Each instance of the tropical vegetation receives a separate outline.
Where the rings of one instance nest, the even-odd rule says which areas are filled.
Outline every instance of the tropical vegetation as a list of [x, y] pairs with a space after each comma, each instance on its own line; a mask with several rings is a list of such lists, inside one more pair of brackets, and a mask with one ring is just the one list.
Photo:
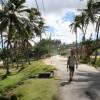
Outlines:
[[[83, 59], [87, 62], [88, 61], [89, 63], [90, 59], [90, 56], [93, 55], [94, 51], [95, 53], [94, 61], [91, 63], [95, 64], [97, 59], [97, 53], [98, 55], [97, 51], [100, 47], [99, 45], [100, 41], [99, 37], [100, 21], [100, 2], [98, 1], [92, 0], [88, 0], [87, 7], [86, 9], [82, 9], [82, 11], [81, 15], [76, 15], [74, 19], [74, 22], [70, 25], [72, 30], [75, 32], [76, 36], [76, 46], [77, 58], [78, 56], [78, 51], [80, 51], [79, 48], [80, 48], [82, 52], [84, 48], [85, 52], [85, 55], [80, 55], [83, 56], [84, 56], [85, 59]], [[95, 28], [96, 37], [95, 37], [96, 39], [91, 40], [91, 37], [93, 33], [91, 35], [89, 40], [86, 40], [86, 37], [85, 37], [87, 33], [87, 29], [90, 24], [93, 24]], [[83, 35], [81, 45], [78, 49], [77, 45], [77, 29], [80, 29], [81, 30]], [[79, 53], [82, 54], [82, 53], [83, 52]]]
[[1, 1], [3, 2], [2, 9], [0, 9], [0, 31], [2, 47], [1, 54], [1, 58], [3, 61], [3, 65], [6, 70], [6, 74], [7, 76], [10, 72], [9, 68], [14, 65], [18, 68], [18, 66], [25, 64], [25, 62], [28, 62], [30, 65], [29, 52], [31, 48], [32, 50], [32, 46], [29, 41], [33, 39], [37, 36], [40, 36], [41, 38], [41, 35], [44, 29], [44, 23], [40, 13], [36, 8], [29, 8], [26, 6], [25, 5], [25, 0], [8, 0], [7, 2]]

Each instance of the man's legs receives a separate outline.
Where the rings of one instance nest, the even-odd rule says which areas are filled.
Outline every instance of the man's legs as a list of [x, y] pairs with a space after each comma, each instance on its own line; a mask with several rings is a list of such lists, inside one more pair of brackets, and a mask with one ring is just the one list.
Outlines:
[[74, 72], [74, 71], [72, 71], [72, 78], [73, 80]]
[[69, 82], [73, 81], [72, 80], [72, 71], [70, 69], [69, 76]]
[[74, 72], [75, 71], [70, 70], [69, 77], [69, 81], [71, 82], [73, 78]]

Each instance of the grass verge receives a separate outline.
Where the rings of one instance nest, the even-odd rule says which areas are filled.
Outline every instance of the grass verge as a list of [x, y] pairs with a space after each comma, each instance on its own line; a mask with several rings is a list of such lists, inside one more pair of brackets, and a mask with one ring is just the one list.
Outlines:
[[37, 75], [38, 73], [43, 72], [55, 70], [54, 69], [52, 66], [43, 64], [41, 61], [35, 61], [30, 64], [32, 65], [26, 65], [25, 69], [24, 69], [20, 72], [19, 73], [15, 73], [14, 75], [9, 76], [5, 79], [0, 81], [0, 95], [1, 95], [5, 92], [14, 87], [19, 83], [29, 78], [29, 76]]
[[97, 58], [97, 60], [95, 64], [95, 68], [96, 67], [100, 68], [100, 58]]
[[58, 92], [56, 90], [56, 81], [53, 79], [32, 79], [25, 81], [23, 85], [20, 86], [13, 90], [14, 91], [9, 94], [10, 95], [16, 95], [17, 98], [15, 99], [20, 100], [57, 100], [55, 95], [57, 95], [54, 93]]

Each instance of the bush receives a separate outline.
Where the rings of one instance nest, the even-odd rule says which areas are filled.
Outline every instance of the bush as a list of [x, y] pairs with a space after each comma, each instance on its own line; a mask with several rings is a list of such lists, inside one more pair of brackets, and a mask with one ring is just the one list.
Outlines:
[[48, 54], [48, 48], [44, 47], [39, 46], [41, 47], [36, 46], [34, 50], [34, 56], [37, 57], [41, 58], [43, 56], [47, 54]]
[[100, 58], [98, 58], [95, 64], [95, 67], [100, 67]]
[[86, 60], [85, 56], [80, 56], [79, 62], [85, 64], [89, 62], [89, 61]]
[[48, 42], [46, 40], [42, 40], [34, 46], [34, 55], [37, 59], [37, 57], [40, 58], [45, 55], [48, 55], [49, 53], [49, 49]]
[[62, 52], [61, 54], [62, 56], [67, 55], [67, 52]]

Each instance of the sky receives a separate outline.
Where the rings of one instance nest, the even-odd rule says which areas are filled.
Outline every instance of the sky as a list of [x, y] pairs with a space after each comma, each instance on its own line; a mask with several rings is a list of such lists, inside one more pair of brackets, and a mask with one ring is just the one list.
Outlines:
[[[48, 39], [51, 33], [51, 38], [54, 39], [60, 39], [61, 41], [66, 43], [67, 44], [75, 42], [75, 34], [71, 32], [70, 31], [69, 25], [73, 22], [75, 15], [79, 14], [81, 13], [76, 10], [79, 9], [84, 9], [82, 8], [86, 7], [86, 1], [88, 0], [79, 1], [81, 0], [37, 0], [37, 4], [38, 2], [39, 9], [42, 14], [42, 16], [45, 20], [46, 26], [48, 26], [48, 30], [47, 28], [46, 30], [47, 35]], [[30, 7], [33, 6], [37, 7], [36, 6], [35, 0], [27, 0], [26, 4]], [[81, 37], [80, 34], [79, 37]], [[79, 39], [80, 41], [80, 38]]]
[[[41, 12], [43, 19], [44, 17], [45, 25], [48, 26], [48, 30], [47, 28], [45, 32], [47, 34], [42, 36], [45, 38], [49, 38], [51, 36], [52, 39], [60, 39], [61, 41], [66, 43], [67, 44], [75, 42], [75, 33], [72, 33], [70, 28], [69, 25], [73, 22], [75, 15], [81, 14], [80, 8], [81, 9], [86, 8], [87, 0], [36, 0], [38, 4], [39, 10]], [[35, 0], [26, 0], [26, 5], [29, 7], [36, 7], [36, 3]], [[91, 33], [94, 33], [94, 28], [92, 24], [88, 27], [88, 29], [86, 37], [87, 38], [89, 37]], [[82, 37], [82, 33], [79, 29], [78, 31], [78, 41], [80, 41]], [[38, 41], [38, 39], [35, 40]]]

